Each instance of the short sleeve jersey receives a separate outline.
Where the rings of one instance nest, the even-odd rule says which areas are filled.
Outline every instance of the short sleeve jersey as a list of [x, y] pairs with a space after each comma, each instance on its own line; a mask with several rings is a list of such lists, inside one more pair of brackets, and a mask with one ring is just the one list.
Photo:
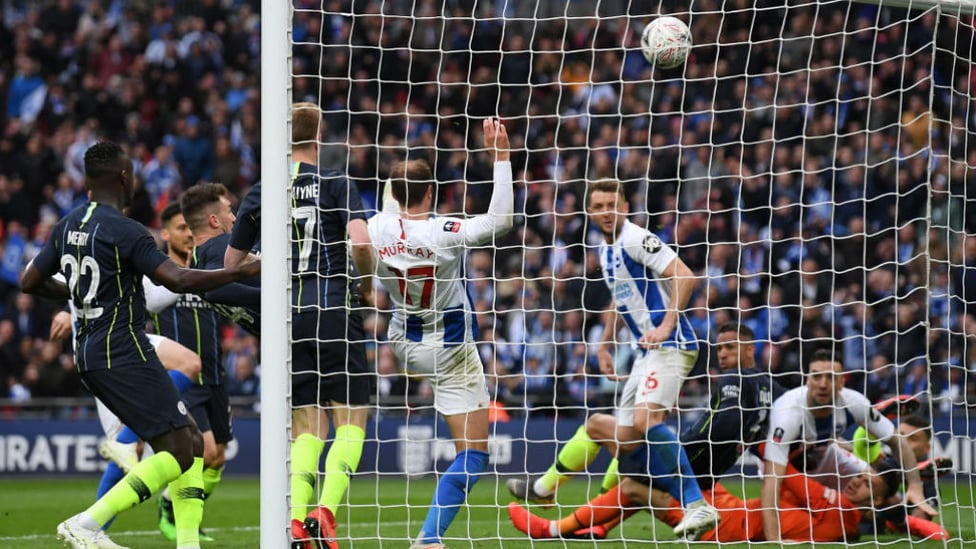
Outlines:
[[471, 317], [463, 270], [467, 220], [433, 216], [427, 219], [415, 220], [402, 219], [398, 214], [383, 212], [371, 218], [368, 225], [370, 238], [377, 255], [377, 276], [396, 306], [390, 323], [389, 334], [392, 340], [417, 342], [439, 347], [453, 346], [474, 341], [476, 325]]
[[260, 240], [261, 212], [261, 183], [257, 183], [251, 187], [239, 206], [229, 245], [237, 250], [252, 250]]
[[[671, 279], [662, 277], [663, 272], [678, 257], [677, 253], [663, 243], [657, 236], [629, 221], [625, 221], [615, 241], [611, 244], [602, 243], [599, 250], [600, 263], [607, 284], [611, 292], [616, 307], [634, 336], [635, 341], [662, 322], [670, 302], [671, 290]], [[697, 337], [684, 312], [679, 312], [676, 326], [669, 339], [663, 342], [661, 346], [689, 350], [698, 350]]]
[[[195, 247], [191, 256], [190, 267], [198, 269], [210, 270], [222, 268], [224, 255], [227, 248], [230, 236], [223, 234], [211, 238], [199, 246]], [[260, 311], [249, 307], [235, 306], [218, 303], [208, 302], [215, 312], [225, 318], [237, 324], [253, 335], [260, 336]], [[251, 286], [260, 287], [260, 277], [244, 280], [240, 282]]]
[[75, 353], [77, 366], [81, 372], [145, 362], [155, 354], [145, 334], [146, 314], [142, 277], [150, 275], [168, 258], [156, 245], [152, 236], [142, 225], [124, 216], [116, 208], [90, 201], [72, 211], [55, 225], [49, 240], [33, 262], [42, 275], [51, 276], [60, 271], [66, 279], [73, 307], [77, 310]]
[[291, 219], [293, 304], [301, 312], [322, 308], [344, 307], [348, 305], [353, 289], [351, 283], [352, 268], [348, 259], [347, 224], [354, 219], [367, 219], [357, 188], [340, 172], [332, 170], [320, 170], [311, 164], [297, 163], [293, 166]]
[[807, 405], [808, 387], [802, 386], [787, 392], [773, 403], [769, 420], [769, 431], [765, 453], [766, 459], [778, 464], [787, 464], [793, 444], [800, 444], [804, 446], [818, 446], [830, 444], [846, 431], [850, 425], [856, 424], [865, 428], [875, 440], [886, 441], [894, 434], [895, 430], [893, 423], [873, 408], [869, 400], [862, 394], [847, 388], [842, 389], [836, 397], [832, 412], [827, 418], [815, 418]]
[[202, 385], [220, 384], [221, 356], [222, 356], [217, 318], [210, 304], [194, 293], [180, 294], [176, 303], [155, 314], [150, 313], [150, 317], [155, 333], [168, 338], [191, 350], [201, 358], [201, 372], [195, 382]]
[[765, 436], [768, 417], [772, 402], [785, 391], [768, 373], [755, 368], [746, 368], [734, 373], [722, 375], [718, 388], [713, 392], [708, 413], [701, 416], [696, 423], [682, 432], [680, 438], [697, 476], [719, 476], [733, 466], [740, 455], [743, 447]]

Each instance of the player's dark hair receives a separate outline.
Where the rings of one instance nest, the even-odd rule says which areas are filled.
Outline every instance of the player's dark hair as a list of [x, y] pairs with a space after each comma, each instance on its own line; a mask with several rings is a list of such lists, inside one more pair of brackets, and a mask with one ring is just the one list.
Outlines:
[[98, 179], [117, 172], [120, 168], [120, 161], [126, 154], [120, 145], [113, 142], [103, 141], [94, 144], [86, 150], [84, 158], [86, 176], [90, 179]]
[[594, 192], [604, 192], [615, 193], [619, 196], [621, 204], [627, 201], [623, 186], [619, 181], [612, 179], [601, 179], [588, 183], [586, 191], [586, 205], [589, 206], [591, 197]]
[[308, 102], [293, 103], [292, 110], [292, 139], [293, 147], [299, 147], [315, 144], [318, 140], [322, 123], [322, 112], [319, 106], [314, 103]]
[[215, 204], [219, 204], [221, 198], [229, 194], [227, 188], [221, 183], [206, 182], [191, 187], [182, 194], [179, 203], [185, 220], [192, 232], [203, 227]]
[[415, 206], [421, 203], [428, 189], [433, 183], [433, 175], [429, 163], [424, 159], [415, 159], [417, 160], [402, 161], [395, 163], [392, 167], [390, 173], [390, 182], [393, 196], [401, 206], [405, 208]]
[[749, 344], [753, 343], [755, 339], [754, 331], [747, 325], [732, 321], [722, 324], [718, 329], [718, 334], [733, 332], [737, 333], [739, 341]]
[[169, 201], [160, 213], [160, 222], [164, 227], [174, 217], [182, 213], [181, 205], [179, 201]]
[[911, 414], [901, 418], [899, 422], [912, 426], [921, 431], [926, 435], [928, 439], [931, 439], [933, 435], [931, 422], [924, 417], [918, 414]]
[[843, 362], [839, 354], [829, 349], [818, 349], [811, 354], [808, 364], [821, 361], [840, 364], [843, 367]]
[[881, 496], [887, 498], [896, 493], [897, 493], [902, 483], [903, 471], [900, 465], [891, 456], [886, 456], [874, 465], [874, 469], [881, 478], [886, 489], [886, 493]]

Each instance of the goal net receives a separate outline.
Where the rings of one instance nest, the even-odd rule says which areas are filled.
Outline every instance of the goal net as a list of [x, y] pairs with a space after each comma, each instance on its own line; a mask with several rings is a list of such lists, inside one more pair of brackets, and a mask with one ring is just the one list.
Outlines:
[[[973, 6], [966, 2], [905, 2], [883, 5], [837, 1], [431, 1], [409, 2], [295, 0], [290, 15], [290, 100], [316, 102], [324, 111], [320, 163], [346, 173], [370, 216], [377, 211], [392, 163], [409, 158], [425, 158], [435, 170], [437, 215], [469, 216], [484, 213], [492, 194], [492, 163], [482, 144], [481, 120], [500, 116], [511, 136], [516, 218], [511, 232], [467, 253], [465, 279], [492, 401], [491, 464], [442, 540], [450, 547], [526, 547], [531, 542], [510, 522], [508, 479], [538, 479], [557, 459], [558, 452], [593, 413], [613, 413], [624, 385], [600, 374], [597, 353], [611, 299], [597, 252], [604, 237], [586, 215], [586, 184], [605, 178], [621, 181], [630, 207], [629, 221], [650, 231], [695, 273], [698, 282], [684, 314], [702, 344], [699, 356], [666, 423], [676, 434], [709, 411], [710, 392], [718, 386], [717, 327], [734, 320], [755, 332], [755, 361], [787, 389], [805, 385], [807, 364], [816, 350], [828, 349], [843, 363], [845, 384], [875, 403], [896, 395], [914, 396], [933, 435], [919, 458], [950, 458], [934, 476], [940, 523], [954, 539], [974, 539], [972, 405], [976, 403], [976, 188], [976, 130]], [[377, 373], [363, 456], [337, 517], [340, 547], [377, 547], [416, 540], [436, 483], [456, 453], [447, 429], [434, 412], [432, 383], [404, 374], [387, 336], [393, 305], [377, 282], [377, 305], [363, 312], [369, 365]], [[690, 26], [694, 44], [686, 64], [668, 71], [650, 66], [638, 45], [642, 28], [660, 14], [678, 17]], [[529, 504], [527, 509], [545, 519], [565, 518], [599, 492], [611, 457], [605, 451], [559, 488], [554, 509]], [[641, 512], [607, 535], [628, 542], [676, 539], [670, 526]], [[748, 452], [721, 482], [741, 500], [759, 497], [761, 474]], [[639, 352], [627, 327], [621, 324], [613, 354], [617, 370], [624, 375]], [[866, 519], [860, 543], [897, 542], [909, 534]], [[854, 541], [851, 530], [836, 539]]]

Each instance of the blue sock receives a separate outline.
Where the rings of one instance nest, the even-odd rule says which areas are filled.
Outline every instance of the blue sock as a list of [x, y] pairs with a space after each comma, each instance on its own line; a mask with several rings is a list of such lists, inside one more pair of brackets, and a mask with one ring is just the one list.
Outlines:
[[[125, 473], [113, 462], [109, 462], [108, 465], [101, 478], [97, 490], [96, 499], [99, 499], [122, 479]], [[102, 526], [102, 530], [107, 530], [114, 520], [114, 518]]]
[[452, 522], [466, 498], [467, 494], [487, 468], [489, 457], [487, 453], [479, 450], [468, 449], [458, 454], [454, 461], [438, 482], [432, 502], [418, 538], [421, 543], [439, 543], [441, 538]]
[[122, 443], [133, 443], [139, 441], [139, 436], [127, 426], [123, 426], [116, 436], [116, 441]]
[[696, 478], [685, 452], [675, 435], [664, 423], [656, 425], [647, 431], [646, 437], [650, 445], [650, 454], [649, 465], [655, 487], [664, 489], [684, 507], [704, 499]]
[[180, 394], [184, 393], [187, 390], [193, 385], [193, 381], [191, 379], [181, 372], [176, 370], [168, 370], [167, 373]]

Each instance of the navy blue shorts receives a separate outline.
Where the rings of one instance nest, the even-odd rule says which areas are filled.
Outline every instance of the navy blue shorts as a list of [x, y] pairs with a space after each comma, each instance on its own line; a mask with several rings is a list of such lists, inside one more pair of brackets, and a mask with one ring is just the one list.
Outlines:
[[109, 369], [99, 369], [81, 372], [81, 379], [90, 392], [120, 419], [122, 423], [132, 429], [142, 440], [149, 441], [169, 432], [192, 425], [188, 409], [162, 365], [154, 355], [150, 355], [148, 362], [116, 365]]
[[201, 432], [212, 431], [216, 443], [225, 444], [233, 439], [231, 406], [225, 385], [192, 385], [183, 395], [183, 399]]
[[325, 405], [331, 401], [351, 405], [369, 404], [373, 383], [373, 374], [366, 364], [365, 341], [362, 319], [358, 312], [349, 313], [344, 309], [333, 309], [324, 311], [297, 314], [293, 316], [292, 331], [292, 406]]

